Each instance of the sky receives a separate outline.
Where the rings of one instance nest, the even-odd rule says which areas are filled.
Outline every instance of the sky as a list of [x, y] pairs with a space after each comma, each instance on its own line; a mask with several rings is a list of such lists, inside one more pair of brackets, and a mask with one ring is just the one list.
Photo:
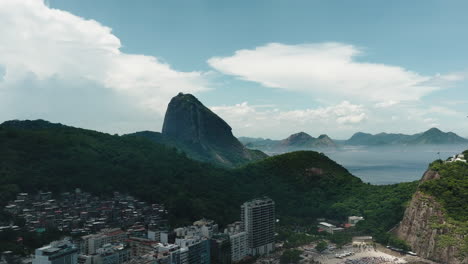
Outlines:
[[208, 0], [202, 1], [160, 0], [117, 1], [111, 0], [0, 0], [0, 121], [15, 119], [41, 119], [111, 133], [121, 134], [144, 130], [160, 131], [168, 101], [179, 92], [191, 93], [231, 125], [234, 135], [280, 139], [302, 130], [315, 137], [323, 133], [338, 139], [345, 139], [359, 131], [372, 133], [387, 132], [414, 134], [435, 127], [468, 137], [468, 15], [468, 2], [463, 0], [444, 1], [426, 0], [287, 1], [279, 0]]

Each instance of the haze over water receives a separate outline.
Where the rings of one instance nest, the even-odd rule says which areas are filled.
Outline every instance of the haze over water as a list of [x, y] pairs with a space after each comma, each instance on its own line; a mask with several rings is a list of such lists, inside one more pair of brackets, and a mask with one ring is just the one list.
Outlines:
[[352, 174], [371, 184], [390, 184], [402, 182], [408, 182], [420, 179], [430, 163], [439, 158], [438, 152], [440, 152], [440, 158], [444, 160], [453, 155], [468, 149], [468, 144], [463, 145], [436, 145], [414, 146], [406, 146], [402, 145], [398, 146], [378, 147], [348, 146], [340, 150], [336, 151], [325, 152], [326, 155], [349, 170]]

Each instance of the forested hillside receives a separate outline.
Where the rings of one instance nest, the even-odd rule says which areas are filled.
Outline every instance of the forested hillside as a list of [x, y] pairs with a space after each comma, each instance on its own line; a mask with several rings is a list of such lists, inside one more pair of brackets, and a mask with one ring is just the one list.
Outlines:
[[400, 220], [404, 210], [404, 203], [409, 200], [415, 188], [415, 182], [386, 186], [374, 186], [364, 183], [341, 166], [322, 154], [310, 151], [295, 152], [273, 157], [236, 169], [225, 169], [188, 159], [185, 154], [141, 137], [112, 135], [40, 121], [12, 121], [0, 125], [0, 185], [3, 203], [12, 198], [14, 193], [20, 191], [34, 192], [38, 190], [63, 191], [78, 187], [94, 193], [106, 195], [116, 190], [130, 193], [150, 202], [163, 202], [169, 208], [172, 223], [180, 223], [203, 217], [215, 219], [222, 225], [239, 219], [239, 207], [242, 202], [253, 197], [268, 195], [276, 201], [278, 217], [300, 222], [309, 222], [320, 216], [341, 219], [351, 215], [363, 215], [367, 219], [360, 227], [374, 233], [384, 233]]

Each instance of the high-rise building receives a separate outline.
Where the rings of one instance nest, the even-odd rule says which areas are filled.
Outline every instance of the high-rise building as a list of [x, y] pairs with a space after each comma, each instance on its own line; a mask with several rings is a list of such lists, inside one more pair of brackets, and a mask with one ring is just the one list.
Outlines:
[[159, 261], [158, 263], [177, 264], [181, 264], [181, 250], [179, 246], [174, 244], [164, 244], [160, 243], [154, 248], [157, 248], [158, 254], [158, 258], [164, 258], [165, 261]]
[[219, 234], [214, 234], [210, 240], [210, 247], [211, 263], [216, 264], [230, 264], [232, 263], [230, 238], [228, 234], [217, 233]]
[[275, 218], [275, 204], [273, 200], [267, 197], [264, 197], [245, 202], [241, 207], [241, 220], [243, 224], [243, 228], [247, 235], [247, 242], [250, 253], [251, 256], [263, 255], [271, 253], [274, 249]]
[[232, 262], [236, 262], [240, 261], [245, 258], [248, 254], [247, 235], [247, 234], [243, 229], [242, 222], [239, 222], [239, 221], [232, 224], [228, 225], [226, 229], [225, 228], [224, 233], [229, 235], [231, 247], [231, 256]]
[[70, 241], [66, 240], [60, 241], [55, 241], [48, 245], [35, 250], [35, 255], [32, 264], [77, 264], [78, 254], [78, 250]]
[[[188, 247], [188, 255], [182, 255], [180, 256], [181, 261], [188, 261], [185, 263], [192, 264], [210, 264], [210, 241], [203, 237], [186, 237], [184, 238], [176, 238], [175, 243], [183, 249]], [[183, 251], [181, 251], [181, 254], [186, 253]], [[185, 260], [186, 256], [187, 256], [187, 260]]]

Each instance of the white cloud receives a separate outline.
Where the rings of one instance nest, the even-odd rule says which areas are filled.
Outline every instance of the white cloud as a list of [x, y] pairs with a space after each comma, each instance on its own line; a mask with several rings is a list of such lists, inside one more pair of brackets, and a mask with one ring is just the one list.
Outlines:
[[338, 129], [349, 130], [362, 123], [367, 119], [366, 109], [361, 105], [356, 105], [344, 100], [341, 104], [324, 107], [283, 111], [273, 108], [268, 108], [264, 106], [252, 106], [245, 102], [229, 106], [214, 106], [210, 108], [235, 128], [235, 133], [239, 135], [251, 135], [277, 137], [281, 135], [285, 137], [290, 134], [301, 131], [305, 131], [314, 135], [318, 136], [318, 134], [334, 132]]
[[468, 71], [462, 71], [460, 72], [456, 72], [443, 75], [438, 74], [437, 77], [441, 79], [441, 80], [450, 81], [462, 81], [468, 79]]
[[169, 99], [180, 91], [191, 93], [206, 90], [208, 83], [206, 73], [198, 72], [180, 72], [155, 57], [135, 54], [127, 54], [122, 52], [119, 38], [112, 34], [111, 29], [93, 20], [87, 20], [65, 11], [49, 8], [43, 0], [1, 0], [0, 7], [0, 64], [5, 70], [0, 89], [12, 89], [19, 83], [27, 79], [32, 79], [41, 82], [57, 79], [63, 80], [71, 84], [78, 81], [90, 81], [123, 96], [143, 109], [148, 109], [163, 114]]
[[440, 85], [440, 79], [447, 81], [460, 81], [459, 75], [433, 76], [425, 76], [401, 67], [375, 63], [361, 62], [356, 58], [364, 52], [354, 46], [340, 43], [328, 43], [293, 45], [288, 45], [277, 43], [271, 43], [251, 50], [237, 50], [233, 56], [225, 57], [213, 57], [207, 61], [213, 68], [225, 74], [236, 76], [241, 79], [260, 83], [267, 87], [306, 92], [311, 92], [315, 96], [336, 98], [343, 100], [351, 99], [362, 102], [367, 101], [379, 103], [381, 107], [393, 105], [401, 101], [417, 100], [426, 95], [441, 88], [441, 86], [432, 84], [435, 78]]
[[347, 101], [343, 101], [343, 102], [337, 105], [312, 109], [298, 110], [281, 112], [278, 118], [281, 120], [293, 120], [297, 122], [304, 123], [317, 122], [324, 122], [331, 123], [335, 122], [339, 124], [354, 124], [362, 122], [366, 119], [366, 115], [364, 107], [361, 105], [354, 105]]
[[393, 100], [389, 100], [387, 101], [383, 101], [375, 104], [375, 107], [378, 108], [385, 108], [393, 106], [397, 104], [398, 104], [398, 102]]

